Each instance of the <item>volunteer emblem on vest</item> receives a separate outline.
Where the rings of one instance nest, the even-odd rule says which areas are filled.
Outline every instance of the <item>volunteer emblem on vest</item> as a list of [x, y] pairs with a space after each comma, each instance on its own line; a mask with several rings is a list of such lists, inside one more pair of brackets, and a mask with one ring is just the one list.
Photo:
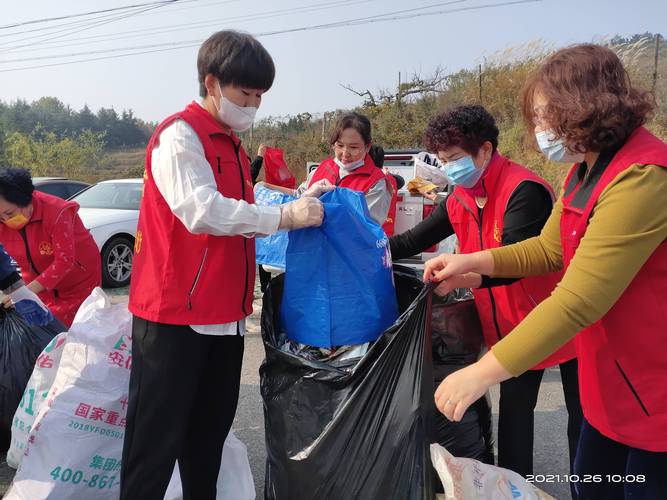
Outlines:
[[52, 245], [48, 242], [42, 241], [39, 245], [39, 251], [40, 255], [52, 255], [53, 253], [53, 249]]
[[134, 248], [134, 252], [138, 254], [141, 250], [142, 239], [143, 237], [142, 233], [139, 229], [136, 234]]
[[501, 232], [497, 220], [494, 221], [494, 226], [493, 235], [494, 239], [497, 243], [501, 243], [502, 241]]
[[387, 217], [385, 221], [385, 223], [393, 223], [393, 219], [391, 217]]

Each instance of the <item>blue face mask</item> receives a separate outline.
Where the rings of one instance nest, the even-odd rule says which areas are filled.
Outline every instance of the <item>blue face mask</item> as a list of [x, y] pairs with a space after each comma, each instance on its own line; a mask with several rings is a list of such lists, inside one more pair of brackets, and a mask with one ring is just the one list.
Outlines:
[[461, 186], [465, 188], [472, 188], [478, 183], [486, 168], [476, 168], [476, 167], [471, 156], [465, 156], [457, 160], [448, 162], [444, 166], [445, 173], [452, 185]]
[[567, 148], [563, 139], [557, 139], [552, 131], [548, 130], [536, 133], [536, 138], [539, 148], [548, 159], [555, 162], [572, 163], [581, 163], [584, 159], [584, 154], [572, 152]]

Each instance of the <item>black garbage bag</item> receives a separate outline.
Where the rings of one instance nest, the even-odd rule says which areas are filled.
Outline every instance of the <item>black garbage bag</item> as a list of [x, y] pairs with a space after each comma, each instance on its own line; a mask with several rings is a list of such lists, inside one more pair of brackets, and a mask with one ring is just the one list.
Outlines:
[[432, 440], [431, 408], [433, 399], [430, 335], [430, 291], [413, 274], [395, 270], [394, 276], [401, 316], [392, 327], [385, 331], [362, 358], [328, 363], [309, 360], [278, 349], [284, 342], [279, 313], [283, 287], [283, 277], [273, 279], [264, 297], [261, 328], [267, 357], [260, 368], [261, 388], [264, 406], [267, 459], [264, 498], [280, 500], [340, 500], [344, 499], [429, 500], [434, 499], [435, 483], [430, 458], [429, 444]]
[[42, 351], [55, 335], [68, 329], [56, 320], [44, 327], [30, 326], [15, 309], [5, 309], [0, 306], [0, 451], [6, 451], [10, 445], [12, 420], [22, 397], [26, 385], [32, 373], [37, 358]]
[[[484, 345], [484, 339], [478, 314], [471, 291], [467, 289], [458, 289], [443, 297], [434, 296], [432, 306], [432, 345], [434, 384], [434, 391], [445, 378], [455, 371], [476, 362]], [[436, 441], [455, 456], [475, 459], [490, 464], [494, 464], [493, 449], [492, 416], [488, 393], [471, 405], [459, 422], [450, 421], [432, 404]]]

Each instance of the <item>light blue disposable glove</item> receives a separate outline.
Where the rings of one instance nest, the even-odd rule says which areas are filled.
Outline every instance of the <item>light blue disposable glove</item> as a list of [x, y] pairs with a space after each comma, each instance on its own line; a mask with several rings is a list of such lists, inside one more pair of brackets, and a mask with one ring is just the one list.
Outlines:
[[23, 286], [9, 294], [16, 309], [30, 325], [37, 326], [43, 326], [54, 320], [54, 316], [51, 312], [36, 294], [27, 288], [27, 286]]

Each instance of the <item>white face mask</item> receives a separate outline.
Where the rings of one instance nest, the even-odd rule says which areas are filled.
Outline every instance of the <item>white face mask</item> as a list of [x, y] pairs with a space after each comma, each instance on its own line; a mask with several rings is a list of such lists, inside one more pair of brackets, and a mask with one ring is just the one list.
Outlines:
[[566, 146], [563, 139], [557, 139], [552, 130], [546, 130], [535, 134], [539, 148], [548, 159], [555, 162], [572, 163], [581, 163], [584, 159], [584, 154], [570, 151]]
[[[219, 106], [217, 106], [218, 116], [220, 120], [234, 130], [240, 132], [244, 131], [251, 127], [254, 120], [258, 108], [254, 107], [242, 107], [235, 104], [225, 97], [222, 93], [219, 82], [217, 82], [218, 88], [220, 92], [221, 98]], [[215, 98], [213, 101], [215, 106]]]
[[364, 165], [365, 161], [365, 159], [363, 159], [349, 163], [344, 163], [340, 160], [337, 158], [333, 159], [337, 165], [345, 170], [345, 171], [350, 172], [355, 170], [360, 167]]

